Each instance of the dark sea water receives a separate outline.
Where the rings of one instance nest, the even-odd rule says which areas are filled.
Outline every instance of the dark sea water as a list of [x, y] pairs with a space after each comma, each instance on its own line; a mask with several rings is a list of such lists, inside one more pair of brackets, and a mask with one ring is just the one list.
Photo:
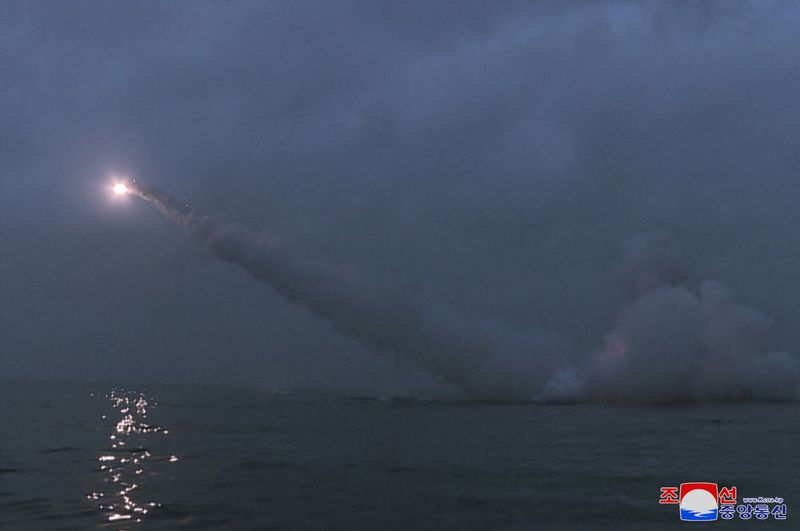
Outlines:
[[[338, 397], [327, 393], [277, 395], [246, 389], [167, 386], [135, 387], [72, 384], [0, 382], [0, 529], [76, 529], [469, 530], [588, 529], [765, 528], [800, 529], [800, 477], [800, 411], [797, 405], [716, 405], [673, 407], [550, 406]], [[737, 487], [739, 496], [785, 497], [789, 513], [786, 521], [724, 521], [688, 524], [678, 521], [678, 505], [658, 505], [659, 488], [691, 481], [707, 481]]]

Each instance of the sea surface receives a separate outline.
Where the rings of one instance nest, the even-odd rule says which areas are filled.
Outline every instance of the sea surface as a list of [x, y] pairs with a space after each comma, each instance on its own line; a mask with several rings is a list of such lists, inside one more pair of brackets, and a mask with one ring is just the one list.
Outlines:
[[[0, 382], [0, 529], [127, 529], [404, 530], [531, 530], [720, 528], [765, 528], [800, 529], [800, 410], [796, 404], [742, 404], [665, 407], [617, 407], [586, 405], [505, 404], [345, 396], [328, 393], [278, 394], [243, 388]], [[787, 503], [787, 520], [680, 523], [678, 505], [659, 505], [660, 487], [705, 480], [736, 488], [740, 497], [783, 497]]]

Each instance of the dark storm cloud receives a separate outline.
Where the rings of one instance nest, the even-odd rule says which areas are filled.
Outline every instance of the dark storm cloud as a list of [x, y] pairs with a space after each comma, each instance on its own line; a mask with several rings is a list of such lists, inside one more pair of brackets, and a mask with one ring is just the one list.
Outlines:
[[218, 265], [202, 261], [203, 254], [138, 205], [111, 205], [98, 191], [110, 171], [131, 172], [211, 210], [282, 239], [304, 253], [441, 301], [469, 317], [498, 319], [523, 330], [542, 327], [572, 339], [576, 358], [602, 344], [625, 297], [615, 284], [618, 242], [656, 227], [676, 233], [687, 257], [690, 288], [710, 277], [731, 284], [744, 304], [760, 308], [775, 320], [778, 347], [800, 352], [800, 333], [791, 326], [797, 310], [793, 265], [800, 257], [797, 217], [798, 122], [797, 7], [781, 3], [474, 3], [140, 3], [5, 3], [0, 8], [0, 70], [4, 89], [0, 105], [1, 369], [9, 375], [212, 379], [323, 384], [414, 385], [418, 377], [364, 355], [358, 347]]

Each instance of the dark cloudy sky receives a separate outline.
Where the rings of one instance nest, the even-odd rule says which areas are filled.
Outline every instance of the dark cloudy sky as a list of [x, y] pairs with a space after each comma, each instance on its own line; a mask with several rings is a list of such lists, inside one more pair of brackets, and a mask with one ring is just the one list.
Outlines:
[[466, 315], [555, 331], [571, 340], [576, 353], [601, 345], [622, 299], [613, 275], [620, 241], [649, 229], [671, 230], [683, 244], [694, 284], [710, 277], [730, 284], [744, 303], [759, 308], [776, 320], [781, 348], [799, 353], [800, 265], [800, 9], [796, 4], [773, 2], [203, 2], [4, 2], [0, 3], [0, 377], [244, 383], [269, 387], [336, 386], [400, 389], [428, 385], [417, 369], [369, 352], [228, 264], [222, 264], [142, 201], [111, 202], [106, 188], [113, 173], [134, 175], [204, 209], [266, 233], [306, 256], [440, 301]]

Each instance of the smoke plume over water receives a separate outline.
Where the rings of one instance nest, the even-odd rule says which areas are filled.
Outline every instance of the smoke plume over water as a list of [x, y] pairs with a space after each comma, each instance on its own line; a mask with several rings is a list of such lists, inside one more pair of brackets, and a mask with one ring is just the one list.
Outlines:
[[760, 311], [739, 304], [728, 286], [712, 281], [703, 282], [697, 291], [683, 284], [687, 269], [681, 262], [674, 237], [667, 233], [653, 232], [629, 240], [623, 243], [624, 259], [619, 275], [630, 298], [618, 313], [615, 324], [605, 337], [604, 345], [586, 357], [576, 377], [582, 398], [605, 401], [654, 401], [659, 402], [713, 400], [784, 400], [796, 398], [800, 373], [800, 364], [795, 356], [774, 349], [770, 335], [775, 323]]
[[687, 272], [674, 237], [664, 232], [649, 233], [624, 242], [619, 277], [628, 298], [599, 349], [579, 357], [570, 351], [570, 342], [557, 334], [538, 329], [522, 330], [500, 322], [465, 319], [446, 307], [389, 286], [375, 284], [345, 271], [304, 260], [285, 248], [244, 227], [201, 214], [158, 189], [133, 184], [131, 192], [151, 203], [220, 259], [238, 265], [287, 299], [330, 323], [337, 332], [354, 338], [371, 350], [392, 353], [478, 399], [513, 400], [632, 402], [663, 402], [717, 400], [796, 400], [800, 378], [800, 361], [793, 355], [774, 349], [770, 336], [774, 322], [757, 310], [739, 304], [727, 286], [714, 282], [704, 282], [697, 291], [684, 284]]

